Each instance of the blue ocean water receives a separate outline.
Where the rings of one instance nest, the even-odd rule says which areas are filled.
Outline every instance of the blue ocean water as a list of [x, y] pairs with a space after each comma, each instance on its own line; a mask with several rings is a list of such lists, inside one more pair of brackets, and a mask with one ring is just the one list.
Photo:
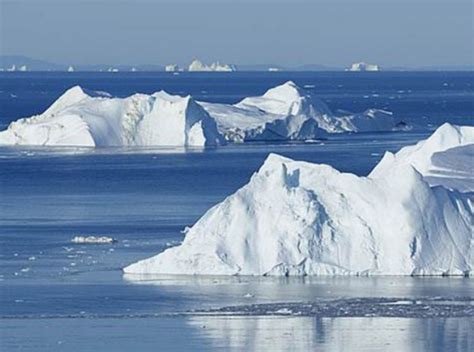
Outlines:
[[[227, 74], [103, 73], [0, 73], [0, 129], [17, 118], [40, 113], [68, 87], [78, 84], [88, 89], [106, 91], [119, 96], [165, 89], [173, 93], [190, 94], [199, 99], [221, 102], [234, 102], [245, 96], [262, 93], [270, 87], [290, 79], [315, 91], [334, 109], [358, 111], [371, 107], [388, 108], [414, 126], [412, 131], [374, 134], [339, 135], [317, 144], [292, 143], [235, 145], [202, 150], [162, 149], [148, 148], [144, 149], [24, 148], [0, 147], [0, 346], [2, 350], [153, 350], [261, 349], [273, 341], [274, 350], [285, 350], [287, 338], [295, 341], [293, 347], [303, 350], [319, 348], [333, 350], [348, 344], [358, 350], [414, 350], [472, 350], [474, 343], [472, 318], [453, 317], [448, 311], [435, 319], [411, 314], [408, 306], [396, 319], [376, 316], [347, 318], [336, 316], [307, 317], [255, 316], [219, 316], [192, 314], [196, 310], [248, 304], [292, 302], [324, 302], [343, 299], [371, 298], [370, 305], [375, 306], [380, 298], [459, 301], [472, 298], [474, 290], [472, 279], [424, 278], [253, 278], [160, 278], [141, 280], [123, 276], [120, 269], [131, 262], [153, 255], [182, 241], [184, 227], [192, 225], [208, 209], [245, 184], [271, 151], [296, 159], [329, 164], [343, 171], [366, 175], [388, 149], [393, 151], [424, 138], [443, 121], [473, 125], [473, 73], [406, 73], [243, 73]], [[116, 238], [118, 243], [101, 245], [72, 244], [70, 239], [77, 235], [104, 235]], [[435, 311], [432, 305], [427, 305], [429, 312]]]

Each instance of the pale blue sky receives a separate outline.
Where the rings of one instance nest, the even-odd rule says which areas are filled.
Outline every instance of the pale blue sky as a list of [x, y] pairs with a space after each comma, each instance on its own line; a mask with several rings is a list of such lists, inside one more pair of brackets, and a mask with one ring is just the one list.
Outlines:
[[242, 0], [173, 0], [98, 1], [88, 0], [0, 0], [1, 55], [23, 55], [56, 62], [76, 64], [108, 63], [113, 64], [148, 64], [185, 63], [196, 57], [205, 61], [218, 60], [239, 64], [271, 63], [285, 65], [318, 64], [336, 66], [345, 66], [352, 62], [362, 60], [388, 66], [407, 66], [468, 65], [473, 63], [473, 0], [302, 0], [298, 1]]

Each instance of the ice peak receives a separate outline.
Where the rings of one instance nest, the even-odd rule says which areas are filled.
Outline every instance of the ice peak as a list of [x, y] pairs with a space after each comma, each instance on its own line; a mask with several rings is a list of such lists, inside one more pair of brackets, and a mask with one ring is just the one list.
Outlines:
[[44, 114], [53, 114], [70, 106], [91, 97], [78, 85], [75, 85], [67, 90], [47, 109]]
[[184, 105], [188, 105], [193, 102], [194, 102], [193, 98], [190, 95], [184, 96], [170, 94], [163, 90], [160, 90], [160, 91], [153, 93], [152, 96], [161, 100], [166, 101], [170, 103], [179, 103]]
[[269, 153], [266, 159], [265, 160], [263, 165], [272, 165], [284, 163], [294, 161], [291, 159], [275, 153]]
[[305, 93], [297, 84], [290, 80], [280, 85], [270, 89], [265, 92], [263, 96], [267, 98], [270, 98], [278, 100], [287, 101], [294, 101], [299, 99], [306, 95]]

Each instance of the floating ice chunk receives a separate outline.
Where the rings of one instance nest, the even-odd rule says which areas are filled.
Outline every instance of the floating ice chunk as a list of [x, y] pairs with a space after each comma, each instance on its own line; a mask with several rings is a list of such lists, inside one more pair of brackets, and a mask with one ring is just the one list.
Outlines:
[[71, 242], [79, 244], [108, 244], [118, 242], [114, 238], [105, 236], [75, 236], [71, 241]]

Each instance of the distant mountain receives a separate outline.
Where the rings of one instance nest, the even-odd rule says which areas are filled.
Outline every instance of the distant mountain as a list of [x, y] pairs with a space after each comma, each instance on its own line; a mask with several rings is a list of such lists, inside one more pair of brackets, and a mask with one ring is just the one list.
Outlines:
[[6, 71], [9, 70], [14, 70], [16, 71], [23, 67], [28, 71], [66, 71], [69, 65], [65, 65], [48, 62], [43, 60], [33, 59], [28, 57], [22, 56], [16, 56], [11, 55], [7, 56], [0, 56], [0, 70]]

